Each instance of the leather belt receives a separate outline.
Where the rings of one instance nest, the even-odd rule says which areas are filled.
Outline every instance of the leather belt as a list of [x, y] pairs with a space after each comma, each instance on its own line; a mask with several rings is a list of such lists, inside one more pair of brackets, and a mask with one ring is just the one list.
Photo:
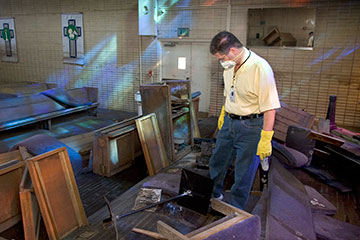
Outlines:
[[252, 114], [244, 116], [234, 115], [236, 114], [227, 113], [228, 116], [232, 119], [238, 120], [242, 120], [253, 119], [258, 118], [263, 116], [263, 113], [257, 114]]

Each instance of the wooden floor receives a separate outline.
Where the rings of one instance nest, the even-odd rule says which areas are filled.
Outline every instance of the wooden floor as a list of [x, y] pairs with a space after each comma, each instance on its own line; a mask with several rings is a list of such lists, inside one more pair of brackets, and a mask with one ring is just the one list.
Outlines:
[[81, 175], [77, 177], [77, 182], [81, 199], [87, 216], [91, 216], [93, 214], [98, 210], [105, 205], [104, 201], [103, 196], [106, 196], [110, 202], [119, 196], [134, 185], [146, 177], [147, 173], [145, 161], [142, 157], [139, 157], [131, 167], [121, 172], [110, 177], [103, 177], [98, 175], [91, 172]]
[[[109, 178], [100, 176], [93, 173], [82, 174], [77, 178], [77, 182], [80, 194], [88, 218], [105, 205], [102, 196], [106, 195], [110, 201], [114, 200], [127, 190], [143, 179], [147, 176], [146, 168], [144, 159], [140, 156], [134, 165], [125, 171], [119, 173]], [[301, 182], [314, 188], [318, 191], [338, 208], [335, 218], [353, 224], [360, 226], [360, 213], [358, 204], [359, 200], [359, 195], [355, 192], [346, 193], [344, 194], [329, 186], [323, 183], [313, 176], [301, 169], [290, 170]], [[133, 113], [115, 113], [104, 111], [103, 115], [99, 115], [100, 118], [95, 118], [82, 115], [68, 117], [66, 121], [62, 118], [54, 121], [53, 134], [62, 137], [66, 137], [70, 134], [80, 134], [85, 132], [92, 128], [99, 128], [112, 122], [117, 121], [133, 116]], [[29, 135], [27, 127], [16, 131], [0, 134], [0, 152], [10, 148], [12, 144], [20, 139]], [[202, 136], [211, 137], [217, 123], [216, 118], [210, 118], [199, 121], [199, 127], [202, 132]], [[14, 227], [0, 234], [0, 236], [9, 239], [23, 239], [22, 227], [21, 223]], [[188, 155], [187, 160], [183, 161], [183, 165], [194, 163], [194, 155]], [[228, 179], [227, 187], [231, 186], [232, 174], [230, 171]], [[250, 205], [256, 203], [257, 198], [252, 198]], [[47, 131], [38, 129], [33, 131], [43, 132]], [[253, 188], [258, 190], [258, 185]], [[42, 239], [45, 239], [45, 233]], [[257, 180], [254, 184], [258, 184]], [[354, 181], [360, 182], [354, 179]]]
[[[333, 217], [339, 220], [355, 225], [360, 226], [360, 214], [359, 197], [359, 193], [354, 188], [352, 192], [342, 193], [334, 188], [329, 186], [323, 182], [319, 180], [314, 176], [301, 169], [293, 169], [289, 171], [296, 176], [303, 184], [311, 186], [324, 196], [328, 200], [337, 208], [337, 212]], [[360, 182], [354, 179], [356, 181]]]

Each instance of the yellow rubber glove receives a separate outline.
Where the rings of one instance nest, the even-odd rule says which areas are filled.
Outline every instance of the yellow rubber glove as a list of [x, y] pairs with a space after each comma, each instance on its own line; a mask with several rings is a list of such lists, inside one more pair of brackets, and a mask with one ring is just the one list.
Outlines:
[[262, 160], [266, 157], [270, 156], [272, 152], [272, 147], [271, 142], [274, 132], [275, 131], [268, 131], [262, 130], [261, 132], [261, 136], [260, 140], [258, 144], [257, 150], [257, 154], [260, 158]]
[[223, 126], [225, 114], [225, 109], [223, 104], [221, 111], [221, 113], [218, 119], [218, 129], [221, 130], [222, 126]]

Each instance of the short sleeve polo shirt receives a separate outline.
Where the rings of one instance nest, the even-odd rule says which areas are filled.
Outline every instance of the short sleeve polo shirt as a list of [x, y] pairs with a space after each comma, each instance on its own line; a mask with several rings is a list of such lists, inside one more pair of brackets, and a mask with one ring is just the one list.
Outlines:
[[[264, 112], [268, 110], [280, 108], [280, 104], [273, 72], [268, 62], [253, 52], [251, 52], [251, 55], [244, 65], [239, 68], [234, 78], [234, 68], [224, 70], [223, 77], [224, 75], [224, 94], [226, 98], [225, 107], [226, 112], [242, 116]], [[230, 100], [230, 92], [232, 84], [234, 87], [235, 93], [234, 102]]]

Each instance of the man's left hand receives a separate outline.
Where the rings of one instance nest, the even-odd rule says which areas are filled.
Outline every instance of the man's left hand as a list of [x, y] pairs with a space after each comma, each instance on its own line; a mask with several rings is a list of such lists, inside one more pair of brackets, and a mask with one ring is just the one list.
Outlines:
[[262, 130], [261, 132], [261, 136], [260, 140], [258, 144], [257, 150], [257, 154], [260, 158], [262, 161], [265, 157], [269, 157], [271, 155], [272, 151], [272, 147], [271, 142], [274, 131], [268, 131]]

